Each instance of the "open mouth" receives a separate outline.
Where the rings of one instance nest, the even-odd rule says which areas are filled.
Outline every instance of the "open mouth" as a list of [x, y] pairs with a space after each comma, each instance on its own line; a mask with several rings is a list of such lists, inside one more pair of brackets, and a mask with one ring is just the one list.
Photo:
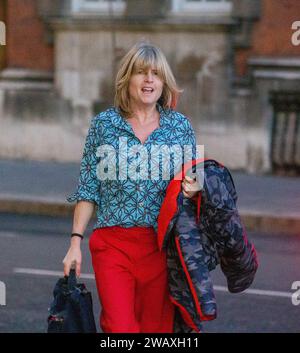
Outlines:
[[155, 90], [152, 88], [144, 87], [143, 89], [142, 87], [142, 92], [145, 93], [151, 93]]

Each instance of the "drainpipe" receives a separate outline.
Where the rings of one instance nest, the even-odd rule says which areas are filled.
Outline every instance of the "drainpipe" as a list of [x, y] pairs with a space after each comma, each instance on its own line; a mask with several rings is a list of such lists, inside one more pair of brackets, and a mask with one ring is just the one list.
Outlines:
[[112, 79], [114, 79], [116, 74], [116, 33], [114, 19], [115, 21], [114, 14], [113, 4], [112, 1], [114, 0], [109, 0], [109, 16], [111, 31], [112, 50]]

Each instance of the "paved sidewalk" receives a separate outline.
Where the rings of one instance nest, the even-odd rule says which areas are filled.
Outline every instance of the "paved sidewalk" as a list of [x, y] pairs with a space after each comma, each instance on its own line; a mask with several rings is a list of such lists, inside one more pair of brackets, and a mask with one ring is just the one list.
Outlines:
[[[27, 214], [58, 215], [72, 215], [74, 204], [70, 204], [64, 199], [76, 189], [79, 173], [79, 163], [68, 163], [10, 160], [0, 160], [0, 212], [11, 212]], [[254, 230], [274, 234], [300, 234], [300, 177], [264, 176], [247, 175], [243, 173], [231, 171], [238, 195], [238, 208], [247, 230]]]

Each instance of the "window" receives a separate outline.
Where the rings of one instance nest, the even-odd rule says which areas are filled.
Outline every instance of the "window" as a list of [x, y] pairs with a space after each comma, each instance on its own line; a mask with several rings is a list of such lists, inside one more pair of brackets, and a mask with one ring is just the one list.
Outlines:
[[232, 6], [231, 0], [172, 0], [172, 13], [176, 14], [181, 12], [193, 14], [204, 12], [206, 14], [230, 14]]
[[[202, 13], [214, 15], [225, 14], [229, 14], [231, 10], [232, 6], [231, 0], [171, 0], [171, 14], [181, 14], [182, 12], [185, 14], [198, 15]], [[72, 0], [72, 13], [87, 13], [92, 14], [94, 13], [99, 14], [99, 12], [107, 13], [111, 11], [121, 14], [125, 10], [126, 4], [126, 0]]]
[[97, 13], [102, 12], [107, 13], [111, 11], [115, 12], [116, 13], [122, 13], [125, 9], [126, 1], [124, 0], [72, 0], [72, 12], [75, 13], [91, 13], [95, 12]]
[[270, 94], [270, 101], [273, 107], [273, 115], [271, 141], [271, 159], [273, 172], [283, 175], [300, 175], [300, 92], [295, 91], [291, 92], [272, 92]]

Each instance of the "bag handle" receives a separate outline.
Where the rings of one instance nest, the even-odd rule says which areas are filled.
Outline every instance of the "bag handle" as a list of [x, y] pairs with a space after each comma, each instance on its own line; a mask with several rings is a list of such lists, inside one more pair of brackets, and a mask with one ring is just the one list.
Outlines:
[[77, 284], [76, 273], [76, 262], [74, 261], [71, 265], [71, 266], [68, 278], [68, 290], [70, 291], [74, 290]]

